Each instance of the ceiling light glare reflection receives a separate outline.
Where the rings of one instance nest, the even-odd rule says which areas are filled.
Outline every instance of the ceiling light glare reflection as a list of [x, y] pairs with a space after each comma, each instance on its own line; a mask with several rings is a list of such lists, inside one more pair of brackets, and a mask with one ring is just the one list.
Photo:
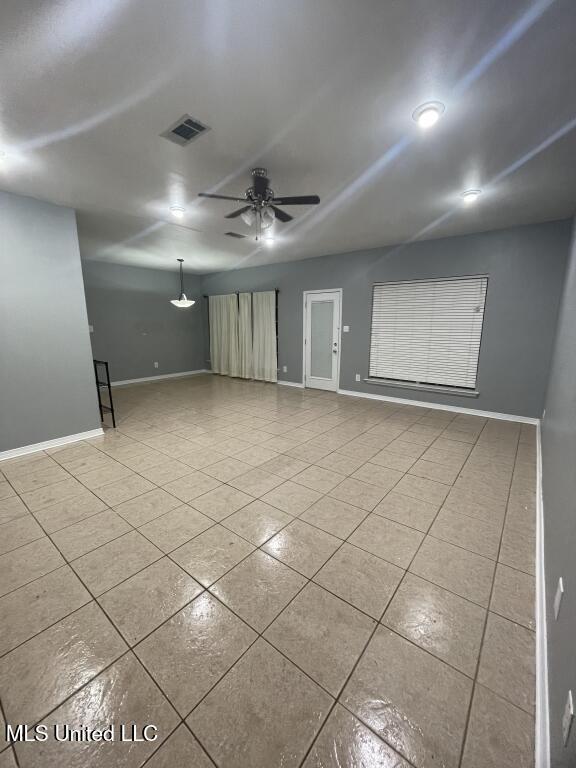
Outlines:
[[478, 199], [481, 194], [481, 190], [477, 189], [470, 189], [461, 193], [461, 197], [465, 205], [471, 205], [477, 202]]
[[428, 102], [421, 105], [413, 112], [412, 117], [419, 127], [425, 130], [436, 124], [445, 110], [445, 106], [440, 102], [434, 101], [436, 102]]
[[177, 219], [183, 219], [185, 214], [185, 210], [184, 207], [176, 205], [172, 205], [174, 206], [170, 206], [170, 212], [173, 217]]
[[273, 247], [275, 244], [275, 238], [272, 236], [268, 236], [263, 239], [264, 244], [268, 247]]

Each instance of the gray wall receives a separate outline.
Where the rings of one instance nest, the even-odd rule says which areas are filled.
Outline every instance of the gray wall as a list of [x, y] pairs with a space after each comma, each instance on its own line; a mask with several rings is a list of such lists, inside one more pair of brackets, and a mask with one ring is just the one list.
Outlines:
[[0, 452], [94, 429], [100, 427], [89, 340], [75, 214], [73, 210], [23, 197], [0, 192]]
[[[184, 275], [185, 291], [189, 299], [195, 299], [197, 304], [187, 309], [179, 309], [170, 304], [170, 299], [177, 298], [179, 293], [178, 263], [174, 260], [174, 270], [155, 270], [100, 262], [84, 261], [83, 267], [89, 322], [93, 327], [91, 335], [94, 357], [109, 361], [112, 381], [117, 381], [205, 369], [201, 277], [193, 275]], [[158, 368], [153, 367], [156, 360]]]
[[[561, 722], [568, 690], [571, 689], [576, 703], [576, 433], [576, 228], [575, 230], [560, 313], [542, 429], [543, 491], [546, 590], [547, 594], [547, 616], [551, 760], [552, 768], [573, 768], [576, 764], [576, 727], [573, 724], [569, 747], [563, 748], [561, 733]], [[565, 591], [558, 621], [553, 616], [554, 596], [559, 577], [563, 577]]]
[[[206, 275], [203, 282], [204, 294], [279, 288], [279, 369], [286, 364], [288, 373], [279, 373], [280, 379], [302, 382], [302, 340], [303, 290], [343, 288], [343, 325], [350, 325], [350, 333], [342, 335], [340, 388], [539, 418], [542, 412], [557, 315], [570, 239], [570, 221], [562, 221], [445, 239], [415, 243], [399, 248], [387, 248]], [[379, 281], [459, 276], [487, 273], [489, 281], [478, 376], [479, 397], [475, 398], [355, 382], [355, 373], [363, 378], [368, 375], [372, 284]]]

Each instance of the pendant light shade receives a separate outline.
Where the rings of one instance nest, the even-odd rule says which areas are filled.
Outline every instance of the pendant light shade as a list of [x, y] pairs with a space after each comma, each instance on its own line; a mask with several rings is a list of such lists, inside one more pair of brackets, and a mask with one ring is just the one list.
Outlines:
[[195, 304], [195, 300], [188, 300], [183, 290], [183, 259], [178, 259], [178, 262], [180, 262], [180, 295], [178, 299], [171, 300], [170, 303], [179, 308], [189, 308]]

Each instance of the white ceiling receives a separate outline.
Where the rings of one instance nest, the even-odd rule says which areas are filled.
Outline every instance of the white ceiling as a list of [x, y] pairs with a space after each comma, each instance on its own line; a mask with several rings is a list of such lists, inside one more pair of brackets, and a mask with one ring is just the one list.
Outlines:
[[[570, 0], [169, 0], [4, 0], [0, 8], [0, 148], [8, 154], [0, 164], [0, 187], [77, 208], [82, 258], [173, 269], [176, 257], [184, 257], [187, 270], [202, 272], [357, 250], [424, 237], [438, 237], [570, 216], [576, 208], [576, 2]], [[275, 248], [258, 250], [253, 240], [236, 241], [223, 235], [228, 229], [248, 233], [246, 225], [223, 219], [235, 204], [197, 199], [198, 191], [241, 194], [249, 183], [249, 169], [256, 164], [267, 167], [277, 195], [319, 194], [323, 201], [316, 208], [291, 208], [295, 223], [277, 226]], [[185, 149], [158, 136], [186, 112], [212, 128]], [[447, 111], [436, 127], [423, 134], [410, 117], [416, 106], [428, 100], [442, 100]], [[485, 191], [475, 208], [463, 208], [458, 193], [473, 186]], [[183, 225], [175, 225], [167, 208], [177, 202], [188, 209]]]

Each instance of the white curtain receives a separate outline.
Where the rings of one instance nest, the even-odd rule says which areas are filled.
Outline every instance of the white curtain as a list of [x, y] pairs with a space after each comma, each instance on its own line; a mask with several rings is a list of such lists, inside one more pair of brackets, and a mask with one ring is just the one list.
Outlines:
[[253, 350], [252, 327], [252, 293], [240, 293], [238, 297], [239, 321], [238, 333], [239, 351], [239, 371], [238, 375], [243, 378], [251, 379], [253, 376]]
[[210, 325], [210, 350], [212, 371], [223, 375], [240, 376], [238, 332], [238, 298], [235, 294], [227, 295], [209, 296]]
[[252, 298], [253, 308], [253, 379], [277, 382], [276, 316], [276, 291], [271, 291], [254, 293]]

